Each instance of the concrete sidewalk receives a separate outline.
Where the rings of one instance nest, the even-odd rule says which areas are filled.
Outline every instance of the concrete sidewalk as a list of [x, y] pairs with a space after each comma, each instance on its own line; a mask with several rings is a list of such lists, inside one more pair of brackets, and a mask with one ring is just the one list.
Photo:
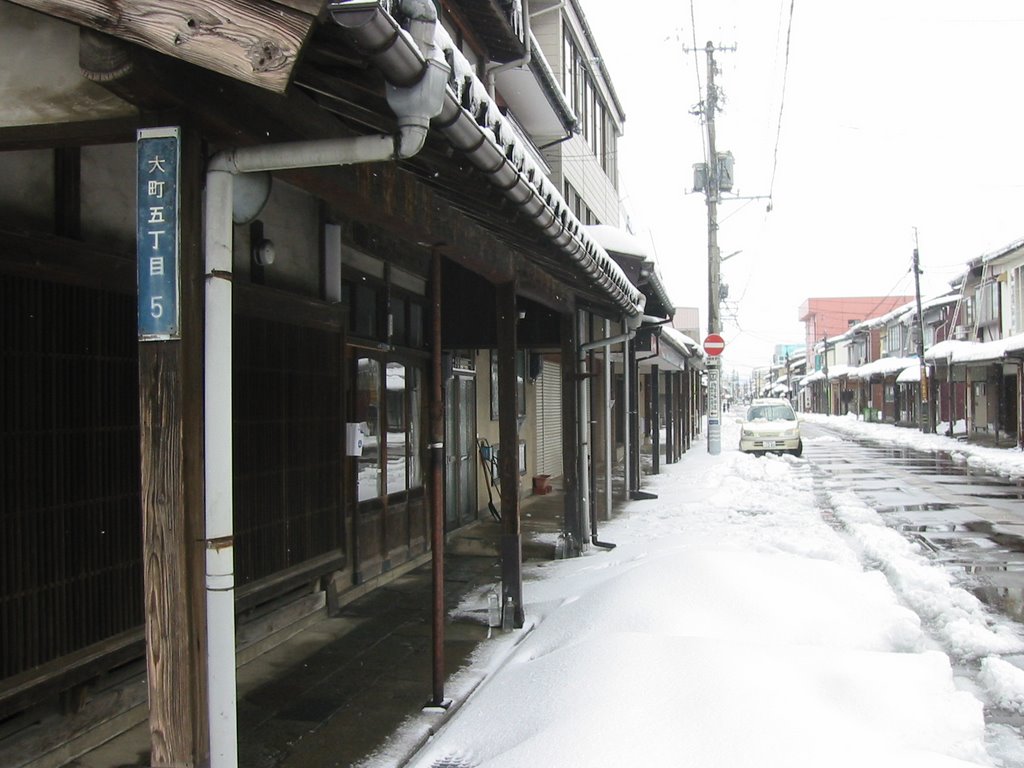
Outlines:
[[[335, 617], [325, 616], [280, 645], [238, 669], [239, 765], [243, 768], [318, 768], [354, 765], [381, 747], [406, 719], [420, 714], [432, 695], [431, 570], [430, 562], [344, 606]], [[500, 581], [500, 564], [496, 555], [501, 525], [488, 517], [451, 534], [446, 549], [446, 601], [449, 612], [469, 593]], [[563, 496], [557, 493], [524, 498], [521, 508], [524, 560], [553, 559], [557, 536], [562, 524]], [[77, 768], [123, 768], [149, 765], [149, 723], [144, 722], [68, 764]], [[448, 620], [444, 647], [448, 677], [463, 667], [473, 650], [488, 637], [485, 615], [479, 620]]]

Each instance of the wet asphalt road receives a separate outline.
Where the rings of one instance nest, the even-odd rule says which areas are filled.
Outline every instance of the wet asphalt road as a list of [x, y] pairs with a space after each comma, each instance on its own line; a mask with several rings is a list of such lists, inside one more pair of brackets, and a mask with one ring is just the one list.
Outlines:
[[[821, 424], [805, 423], [801, 426], [807, 445], [804, 455], [833, 487], [852, 491], [886, 520], [887, 524], [916, 540], [951, 571], [957, 582], [980, 598], [995, 611], [1024, 623], [1024, 481], [996, 476], [953, 461], [948, 455], [919, 452], [886, 444], [858, 441], [831, 431]], [[829, 434], [841, 440], [818, 441], [813, 438]]]

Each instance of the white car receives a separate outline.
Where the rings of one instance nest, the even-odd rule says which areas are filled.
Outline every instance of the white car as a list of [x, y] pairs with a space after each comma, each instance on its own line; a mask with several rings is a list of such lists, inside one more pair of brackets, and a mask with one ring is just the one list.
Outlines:
[[740, 451], [761, 454], [768, 452], [787, 452], [797, 456], [801, 456], [803, 448], [798, 419], [789, 402], [782, 399], [755, 399], [748, 408], [745, 416], [741, 421]]

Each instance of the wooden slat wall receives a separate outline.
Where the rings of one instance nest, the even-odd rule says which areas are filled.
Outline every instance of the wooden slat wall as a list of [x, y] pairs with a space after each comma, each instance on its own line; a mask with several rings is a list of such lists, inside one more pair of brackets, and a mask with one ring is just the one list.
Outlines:
[[343, 507], [341, 493], [343, 438], [340, 339], [339, 333], [259, 318], [235, 316], [235, 395], [234, 406], [236, 565], [236, 580], [241, 585], [343, 547]]
[[133, 297], [9, 275], [0, 275], [0, 637], [0, 680], [143, 624], [141, 521], [139, 514], [137, 356]]

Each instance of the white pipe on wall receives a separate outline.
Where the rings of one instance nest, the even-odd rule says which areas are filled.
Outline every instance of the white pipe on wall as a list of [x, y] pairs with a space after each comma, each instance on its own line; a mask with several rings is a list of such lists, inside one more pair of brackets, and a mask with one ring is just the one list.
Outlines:
[[236, 677], [234, 603], [232, 453], [232, 218], [233, 176], [225, 171], [211, 171], [207, 174], [205, 238], [205, 349], [204, 356], [206, 564], [208, 681], [211, 767], [237, 766]]
[[[604, 355], [604, 389], [605, 395], [604, 399], [605, 419], [605, 482], [606, 520], [611, 518], [613, 484], [612, 479], [613, 429], [612, 420], [613, 416], [612, 403], [612, 374], [611, 351], [610, 347], [606, 347]], [[609, 320], [605, 318], [603, 327], [605, 338], [611, 334], [611, 325]]]

